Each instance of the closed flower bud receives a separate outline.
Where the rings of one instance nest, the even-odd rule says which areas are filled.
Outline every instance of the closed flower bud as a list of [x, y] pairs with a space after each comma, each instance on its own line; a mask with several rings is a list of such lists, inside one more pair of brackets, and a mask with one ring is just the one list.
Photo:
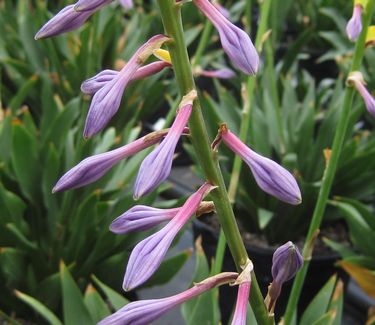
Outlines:
[[123, 285], [124, 290], [128, 291], [133, 289], [147, 281], [158, 268], [161, 263], [173, 240], [182, 227], [187, 223], [190, 218], [197, 210], [204, 196], [210, 192], [214, 187], [206, 182], [197, 192], [190, 196], [183, 206], [179, 210], [175, 217], [164, 227], [154, 234], [138, 243], [131, 253], [126, 270]]
[[96, 9], [106, 5], [112, 2], [114, 0], [79, 0], [74, 6], [74, 10], [78, 12], [82, 12]]
[[78, 164], [61, 177], [53, 189], [53, 192], [57, 192], [80, 187], [92, 183], [100, 178], [112, 167], [119, 161], [136, 153], [160, 141], [168, 132], [168, 130], [162, 130], [164, 131], [155, 132], [145, 136], [131, 143], [116, 149], [89, 157], [85, 159]]
[[226, 79], [230, 79], [236, 76], [235, 72], [233, 70], [226, 68], [222, 68], [224, 69], [214, 70], [203, 70], [199, 69], [197, 72], [198, 75], [211, 78]]
[[249, 36], [244, 31], [233, 24], [208, 0], [192, 0], [195, 4], [212, 23], [215, 26], [219, 33], [222, 46], [234, 65], [246, 74], [252, 75], [257, 72], [259, 65], [259, 56]]
[[363, 8], [361, 4], [355, 4], [354, 8], [353, 9], [353, 13], [351, 18], [348, 22], [346, 26], [346, 32], [348, 37], [351, 41], [355, 41], [358, 37], [362, 30], [362, 14]]
[[303, 265], [303, 258], [298, 249], [291, 241], [281, 246], [274, 252], [272, 262], [272, 273], [273, 281], [270, 285], [268, 290], [268, 294], [266, 298], [266, 302], [269, 311], [273, 312], [274, 306], [276, 301], [280, 294], [282, 286], [284, 283], [294, 277], [295, 275]]
[[239, 285], [235, 310], [231, 325], [246, 325], [247, 313], [247, 308], [249, 300], [250, 291], [251, 285], [251, 273], [253, 270], [253, 266], [252, 261], [248, 260], [247, 264], [243, 271], [239, 276], [234, 283], [234, 285]]
[[[85, 94], [89, 95], [93, 95], [100, 89], [105, 86], [108, 82], [113, 80], [114, 78], [118, 76], [119, 72], [114, 70], [107, 69], [100, 72], [95, 76], [84, 81], [81, 86], [81, 91]], [[172, 66], [168, 63], [163, 61], [157, 61], [149, 64], [145, 66], [139, 68], [134, 74], [130, 81], [131, 82], [142, 79], [146, 77], [150, 76], [159, 72], [165, 68]]]
[[240, 139], [227, 129], [226, 125], [222, 125], [220, 131], [220, 138], [230, 149], [241, 157], [250, 168], [257, 184], [263, 191], [287, 203], [295, 205], [300, 204], [302, 200], [300, 190], [296, 181], [292, 174], [284, 168], [273, 161], [256, 153], [244, 144]]
[[93, 97], [86, 120], [84, 132], [84, 137], [88, 138], [100, 132], [112, 118], [119, 108], [124, 91], [127, 85], [133, 77], [136, 72], [152, 53], [153, 50], [162, 46], [169, 38], [161, 34], [153, 37], [138, 49], [122, 70], [112, 80], [107, 82], [104, 86], [97, 91]]
[[[163, 222], [168, 221], [174, 218], [181, 208], [163, 209], [155, 208], [147, 206], [142, 205], [138, 205], [133, 207], [124, 213], [113, 221], [110, 226], [110, 230], [114, 233], [119, 234], [126, 234], [131, 232], [147, 230], [153, 227], [158, 225]], [[208, 202], [201, 202], [196, 212], [197, 217], [203, 214], [210, 213], [214, 211], [214, 205], [212, 201]]]
[[355, 71], [350, 74], [347, 80], [347, 84], [350, 86], [354, 86], [364, 100], [367, 111], [374, 117], [375, 117], [375, 101], [373, 97], [370, 93], [365, 86], [365, 81], [364, 81], [362, 73], [358, 71]]
[[78, 28], [83, 25], [86, 21], [97, 9], [90, 10], [85, 12], [78, 12], [74, 10], [74, 5], [69, 5], [64, 8], [51, 19], [39, 30], [35, 36], [36, 40], [49, 37], [54, 36], [77, 29]]
[[[206, 279], [199, 283], [195, 283], [193, 287], [183, 292], [170, 297], [165, 298], [139, 301], [129, 303], [112, 315], [109, 316], [98, 323], [98, 325], [140, 325], [149, 324], [171, 309], [178, 305], [203, 293], [217, 286], [233, 282], [239, 274], [232, 272], [224, 272]], [[142, 268], [138, 271], [142, 273]]]
[[137, 199], [149, 193], [162, 183], [169, 175], [171, 170], [175, 149], [184, 128], [191, 114], [193, 102], [197, 95], [195, 89], [182, 99], [176, 118], [168, 134], [158, 147], [151, 152], [143, 161], [140, 167], [134, 187], [134, 198]]

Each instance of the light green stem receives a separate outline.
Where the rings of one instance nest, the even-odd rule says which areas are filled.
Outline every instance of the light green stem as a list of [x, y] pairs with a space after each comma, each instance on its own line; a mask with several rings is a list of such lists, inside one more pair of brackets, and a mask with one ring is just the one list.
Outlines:
[[[327, 165], [323, 175], [322, 183], [308, 232], [302, 253], [304, 257], [305, 262], [303, 267], [297, 275], [295, 279], [290, 297], [288, 303], [285, 315], [285, 325], [292, 324], [293, 315], [296, 311], [298, 301], [307, 272], [309, 267], [312, 251], [314, 247], [314, 238], [317, 231], [320, 227], [333, 181], [337, 168], [341, 152], [343, 147], [345, 136], [347, 134], [350, 115], [350, 110], [352, 106], [355, 90], [352, 88], [346, 88], [344, 96], [344, 100], [333, 142], [331, 154]], [[351, 71], [359, 71], [365, 50], [365, 41], [368, 28], [374, 10], [375, 0], [369, 0], [363, 18], [363, 30], [357, 42], [352, 63]]]
[[[219, 217], [220, 223], [227, 239], [228, 245], [238, 270], [245, 264], [248, 258], [233, 212], [227, 193], [224, 181], [219, 167], [217, 163], [216, 154], [211, 149], [206, 127], [200, 107], [199, 100], [195, 100], [194, 106], [189, 123], [191, 138], [198, 159], [203, 172], [207, 180], [212, 184], [218, 186], [210, 194], [215, 204], [215, 207]], [[178, 86], [182, 95], [186, 94], [195, 88], [194, 80], [185, 42], [181, 18], [181, 11], [180, 4], [176, 4], [175, 0], [158, 0], [160, 10], [166, 34], [174, 40], [168, 45]], [[273, 324], [273, 319], [269, 317], [265, 306], [263, 302], [263, 298], [256, 280], [255, 276], [253, 276], [251, 300], [251, 304], [259, 325]]]

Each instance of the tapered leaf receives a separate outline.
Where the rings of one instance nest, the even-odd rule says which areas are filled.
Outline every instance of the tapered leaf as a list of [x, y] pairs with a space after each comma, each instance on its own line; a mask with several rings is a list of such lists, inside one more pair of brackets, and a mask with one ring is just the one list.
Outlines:
[[62, 288], [63, 306], [64, 324], [67, 325], [87, 324], [88, 325], [95, 324], [91, 318], [88, 310], [84, 303], [83, 296], [65, 264], [61, 260], [60, 265], [60, 276]]
[[28, 295], [16, 290], [15, 292], [16, 296], [27, 304], [34, 310], [42, 316], [49, 324], [54, 325], [63, 325], [63, 323], [58, 319], [56, 315], [43, 304], [34, 298]]
[[84, 302], [86, 306], [90, 313], [92, 320], [96, 323], [107, 316], [111, 313], [107, 305], [95, 288], [90, 284], [89, 284], [86, 289], [84, 297]]

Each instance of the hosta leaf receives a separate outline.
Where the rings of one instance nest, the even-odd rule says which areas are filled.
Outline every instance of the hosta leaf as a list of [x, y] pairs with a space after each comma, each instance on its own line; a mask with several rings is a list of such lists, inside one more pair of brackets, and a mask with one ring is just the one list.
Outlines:
[[123, 296], [102, 282], [97, 278], [93, 275], [92, 274], [92, 278], [94, 282], [103, 292], [106, 296], [111, 305], [113, 306], [115, 310], [118, 310], [130, 302]]
[[[201, 324], [214, 324], [218, 323], [218, 297], [213, 297], [212, 292], [207, 292], [199, 296], [184, 303], [181, 307], [182, 315], [185, 320], [186, 324], [190, 325]], [[209, 264], [208, 263], [201, 244], [201, 240], [199, 237], [196, 242], [196, 266], [194, 275], [193, 282], [199, 282], [208, 277], [210, 274]]]
[[9, 287], [21, 286], [24, 282], [25, 278], [24, 275], [24, 271], [26, 266], [26, 262], [25, 253], [18, 249], [10, 247], [4, 247], [0, 249], [0, 272], [5, 276], [6, 282]]
[[82, 295], [78, 287], [70, 273], [63, 262], [61, 260], [60, 265], [60, 276], [62, 288], [63, 306], [64, 324], [67, 325], [87, 324], [88, 325], [94, 324], [94, 323], [90, 316], [89, 312], [84, 303]]
[[98, 322], [107, 316], [111, 313], [107, 305], [95, 288], [90, 284], [89, 284], [86, 289], [84, 297], [84, 302], [86, 306], [90, 313], [91, 317], [96, 324]]
[[365, 268], [359, 266], [348, 262], [346, 261], [339, 261], [341, 262], [336, 263], [352, 276], [363, 290], [370, 296], [375, 299], [375, 272]]
[[302, 325], [310, 325], [317, 321], [327, 312], [332, 295], [335, 285], [337, 276], [332, 276], [324, 286], [318, 293], [314, 298], [303, 314], [301, 320], [299, 324]]
[[40, 302], [34, 298], [21, 292], [16, 290], [15, 292], [16, 296], [27, 304], [34, 310], [38, 313], [51, 325], [63, 325], [63, 323], [59, 320], [55, 314], [44, 305]]
[[20, 186], [24, 195], [31, 200], [36, 196], [38, 183], [37, 180], [38, 175], [37, 146], [37, 139], [33, 138], [23, 125], [19, 124], [14, 124], [12, 135], [13, 140], [12, 151], [13, 151], [12, 158], [12, 164], [14, 169]]

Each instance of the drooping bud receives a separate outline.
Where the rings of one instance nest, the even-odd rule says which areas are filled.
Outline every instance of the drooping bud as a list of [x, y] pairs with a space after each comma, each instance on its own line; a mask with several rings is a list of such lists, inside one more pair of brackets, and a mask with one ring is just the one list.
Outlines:
[[95, 9], [83, 12], [78, 12], [74, 10], [74, 5], [69, 5], [64, 8], [52, 18], [39, 30], [35, 36], [36, 40], [54, 36], [77, 29], [84, 24], [87, 20], [97, 9]]
[[279, 296], [281, 292], [282, 285], [287, 281], [294, 277], [295, 275], [303, 265], [303, 258], [298, 249], [291, 241], [281, 246], [274, 252], [272, 262], [272, 273], [273, 281], [270, 285], [268, 289], [268, 293], [265, 301], [268, 307], [269, 312], [273, 312], [276, 301]]
[[300, 204], [302, 200], [300, 190], [296, 181], [292, 174], [284, 168], [272, 160], [258, 154], [245, 145], [240, 139], [227, 129], [227, 127], [224, 123], [219, 130], [220, 133], [219, 137], [230, 149], [241, 157], [250, 168], [257, 184], [263, 191], [277, 198], [282, 201], [295, 205]]
[[197, 210], [204, 196], [210, 192], [214, 187], [210, 183], [205, 183], [199, 190], [189, 197], [183, 206], [179, 210], [175, 217], [163, 228], [151, 236], [146, 238], [136, 245], [131, 254], [127, 266], [123, 284], [124, 290], [128, 291], [133, 289], [147, 281], [160, 265], [173, 240], [182, 227], [187, 223], [190, 218]]
[[222, 46], [234, 65], [246, 74], [252, 75], [257, 72], [259, 65], [259, 56], [249, 36], [244, 31], [233, 24], [208, 0], [192, 0], [201, 11], [212, 23], [215, 26], [219, 33]]
[[355, 4], [353, 9], [353, 13], [351, 18], [348, 22], [346, 26], [346, 32], [348, 37], [351, 41], [355, 41], [358, 37], [362, 30], [362, 14], [363, 8], [361, 4]]
[[[131, 232], [147, 230], [156, 226], [163, 222], [168, 221], [174, 218], [181, 208], [181, 207], [169, 209], [160, 209], [142, 205], [138, 205], [133, 207], [118, 217], [112, 222], [110, 226], [110, 230], [114, 233], [119, 234], [126, 234]], [[196, 216], [198, 217], [203, 214], [210, 213], [214, 211], [214, 205], [212, 201], [208, 202], [201, 202], [196, 212]]]
[[239, 285], [235, 310], [231, 325], [246, 325], [247, 312], [247, 308], [249, 299], [251, 284], [251, 273], [253, 270], [253, 264], [249, 259], [246, 266], [233, 285]]
[[160, 34], [153, 37], [138, 49], [121, 71], [112, 80], [107, 82], [101, 89], [97, 91], [93, 97], [86, 120], [84, 132], [84, 137], [88, 138], [100, 132], [111, 119], [118, 109], [120, 105], [124, 90], [136, 72], [152, 53], [154, 49], [161, 47], [170, 38]]
[[74, 6], [74, 10], [78, 12], [82, 12], [86, 11], [95, 10], [112, 2], [114, 0], [78, 0], [76, 4]]
[[158, 147], [149, 154], [143, 161], [140, 167], [134, 186], [134, 199], [137, 199], [149, 193], [162, 183], [169, 175], [171, 170], [175, 149], [184, 128], [189, 119], [192, 109], [193, 102], [197, 96], [196, 90], [193, 90], [183, 98], [180, 104], [176, 118], [168, 134]]
[[80, 162], [80, 163], [71, 169], [61, 177], [51, 192], [57, 192], [80, 187], [92, 183], [100, 178], [119, 161], [136, 153], [158, 142], [170, 131], [167, 128], [166, 130], [158, 131], [147, 135], [131, 143], [116, 149], [89, 157]]
[[[117, 71], [108, 69], [100, 72], [96, 75], [84, 81], [81, 86], [81, 90], [84, 94], [91, 95], [95, 94], [98, 90], [105, 86], [108, 82], [113, 80], [120, 73]], [[130, 81], [131, 82], [145, 78], [157, 73], [167, 67], [172, 66], [166, 62], [162, 61], [157, 61], [149, 64], [145, 66], [139, 68], [135, 73]]]
[[364, 81], [362, 73], [358, 71], [355, 71], [350, 74], [347, 80], [347, 85], [352, 86], [354, 86], [364, 100], [367, 111], [374, 117], [375, 117], [375, 101], [373, 97], [370, 93], [365, 86], [365, 81]]
[[229, 79], [234, 78], [236, 74], [235, 73], [233, 70], [226, 68], [222, 68], [224, 69], [214, 70], [206, 70], [198, 69], [196, 73], [201, 76], [203, 76], [211, 78], [225, 79]]
[[[130, 303], [125, 306], [112, 315], [99, 322], [98, 325], [140, 325], [149, 324], [171, 309], [178, 305], [203, 293], [215, 287], [233, 282], [238, 275], [238, 273], [230, 272], [224, 272], [206, 279], [199, 283], [195, 283], [193, 287], [179, 294], [166, 298], [138, 301]], [[142, 268], [138, 271], [142, 272]]]

